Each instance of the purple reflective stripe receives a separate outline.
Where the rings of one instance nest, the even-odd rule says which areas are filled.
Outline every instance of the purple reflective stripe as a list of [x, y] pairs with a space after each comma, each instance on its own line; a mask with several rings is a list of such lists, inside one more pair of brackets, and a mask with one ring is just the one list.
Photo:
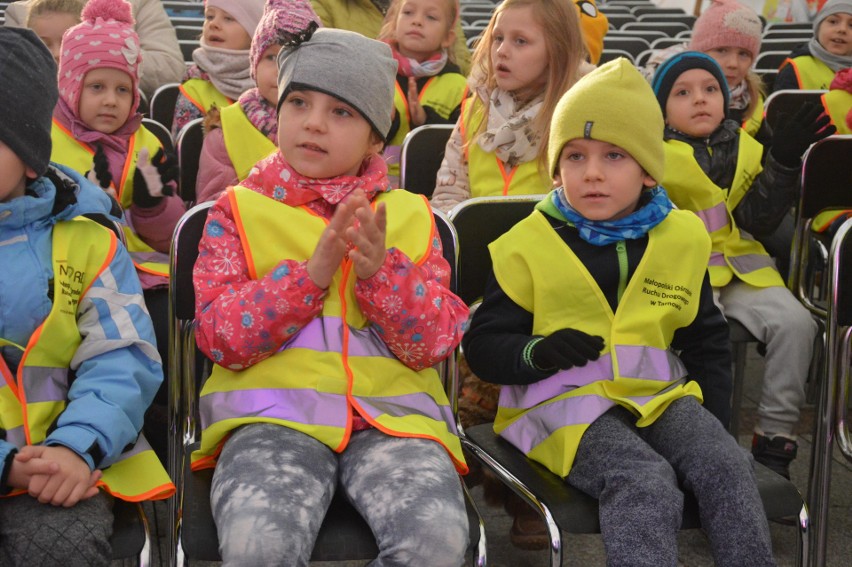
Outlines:
[[712, 252], [710, 256], [709, 262], [709, 266], [728, 266], [723, 253], [718, 252]]
[[[343, 347], [343, 320], [338, 317], [316, 317], [304, 327], [293, 337], [282, 346], [281, 350], [292, 348], [301, 348], [324, 352], [331, 352], [342, 353]], [[395, 357], [371, 326], [364, 329], [354, 329], [350, 327], [349, 348], [349, 356], [368, 356], [390, 358]]]
[[749, 254], [741, 256], [733, 257], [728, 259], [732, 267], [739, 273], [743, 274], [748, 273], [769, 267], [775, 267], [774, 262], [770, 256], [759, 254]]
[[9, 443], [19, 448], [26, 445], [26, 438], [23, 426], [19, 426], [11, 429], [5, 430], [5, 440]]
[[619, 376], [626, 378], [631, 378], [669, 382], [687, 376], [685, 367], [679, 358], [668, 350], [659, 349], [645, 346], [621, 345], [616, 345], [616, 352], [619, 368]]
[[587, 385], [597, 381], [612, 380], [613, 376], [611, 354], [605, 354], [596, 361], [590, 361], [584, 366], [561, 371], [544, 380], [528, 385], [504, 386], [500, 390], [499, 403], [500, 407], [515, 408], [529, 408], [579, 387]]
[[525, 453], [529, 452], [549, 437], [553, 432], [562, 427], [572, 425], [589, 424], [616, 404], [612, 401], [598, 395], [586, 395], [565, 398], [532, 409], [500, 433], [501, 436]]
[[451, 408], [447, 405], [438, 405], [435, 400], [425, 393], [414, 393], [390, 397], [355, 397], [358, 403], [371, 418], [378, 419], [382, 414], [394, 417], [404, 417], [412, 415], [420, 415], [436, 421], [441, 421], [448, 425], [448, 429], [456, 434], [455, 422]]
[[723, 202], [722, 202], [709, 209], [702, 210], [695, 213], [703, 222], [708, 232], [713, 232], [722, 228], [723, 228], [729, 224], [727, 205]]
[[203, 428], [226, 419], [250, 417], [261, 417], [273, 419], [279, 419], [312, 425], [339, 427], [346, 427], [348, 413], [345, 395], [318, 392], [314, 390], [304, 389], [275, 389], [271, 388], [208, 393], [202, 396], [200, 402], [200, 414]]
[[131, 258], [138, 263], [162, 263], [169, 264], [169, 256], [159, 252], [130, 252]]
[[24, 391], [27, 403], [67, 401], [67, 370], [58, 368], [26, 366], [23, 373]]

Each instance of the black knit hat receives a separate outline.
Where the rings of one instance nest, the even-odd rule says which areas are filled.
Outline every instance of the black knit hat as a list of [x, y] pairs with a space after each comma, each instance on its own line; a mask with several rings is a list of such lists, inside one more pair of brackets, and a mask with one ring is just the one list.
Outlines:
[[703, 69], [711, 73], [718, 82], [723, 95], [725, 116], [727, 117], [730, 94], [724, 73], [716, 61], [705, 53], [693, 51], [685, 51], [672, 56], [657, 67], [652, 82], [652, 88], [664, 115], [666, 114], [666, 106], [671, 89], [679, 76], [690, 69]]
[[29, 29], [0, 27], [0, 116], [0, 140], [12, 150], [23, 162], [41, 177], [47, 169], [51, 153], [51, 127], [53, 111], [58, 99], [57, 68], [51, 53], [38, 36]]

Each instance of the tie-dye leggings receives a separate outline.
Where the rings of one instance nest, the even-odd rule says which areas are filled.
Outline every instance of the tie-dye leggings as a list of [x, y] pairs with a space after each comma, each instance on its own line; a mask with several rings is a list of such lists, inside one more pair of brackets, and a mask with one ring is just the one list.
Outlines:
[[369, 565], [374, 567], [422, 565], [456, 567], [462, 564], [468, 543], [468, 523], [460, 479], [447, 453], [438, 443], [424, 439], [392, 437], [373, 429], [353, 433], [347, 448], [340, 455], [308, 435], [275, 424], [251, 424], [236, 430], [224, 446], [213, 475], [211, 501], [224, 565], [308, 565], [316, 535], [338, 485], [371, 527], [380, 550], [378, 558]]

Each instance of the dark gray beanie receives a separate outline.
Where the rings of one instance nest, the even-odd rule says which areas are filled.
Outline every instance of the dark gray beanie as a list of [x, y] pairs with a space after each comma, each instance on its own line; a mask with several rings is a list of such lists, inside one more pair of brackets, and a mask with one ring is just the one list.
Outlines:
[[283, 47], [278, 56], [278, 108], [285, 97], [292, 90], [314, 90], [336, 97], [357, 109], [384, 140], [387, 136], [391, 125], [393, 108], [394, 84], [398, 65], [388, 45], [351, 31], [329, 28], [320, 28], [300, 43]]
[[53, 111], [58, 99], [57, 70], [55, 62], [48, 49], [35, 33], [28, 29], [0, 27], [0, 116], [0, 140], [11, 149], [23, 162], [41, 177], [47, 169], [51, 153], [51, 127]]

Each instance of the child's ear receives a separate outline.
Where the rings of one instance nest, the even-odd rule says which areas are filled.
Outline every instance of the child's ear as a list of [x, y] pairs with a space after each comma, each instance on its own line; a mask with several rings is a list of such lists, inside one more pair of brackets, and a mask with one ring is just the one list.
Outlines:
[[558, 171], [554, 174], [553, 181], [553, 187], [556, 188], [562, 186], [562, 181], [560, 172], [557, 170]]
[[33, 169], [28, 166], [27, 166], [25, 170], [25, 174], [28, 179], [36, 180], [39, 176]]
[[652, 188], [658, 185], [657, 181], [649, 175], [645, 174], [643, 182], [643, 185], [648, 188]]
[[456, 40], [456, 34], [454, 26], [448, 32], [445, 38], [441, 43], [441, 48], [448, 49], [455, 44]]

